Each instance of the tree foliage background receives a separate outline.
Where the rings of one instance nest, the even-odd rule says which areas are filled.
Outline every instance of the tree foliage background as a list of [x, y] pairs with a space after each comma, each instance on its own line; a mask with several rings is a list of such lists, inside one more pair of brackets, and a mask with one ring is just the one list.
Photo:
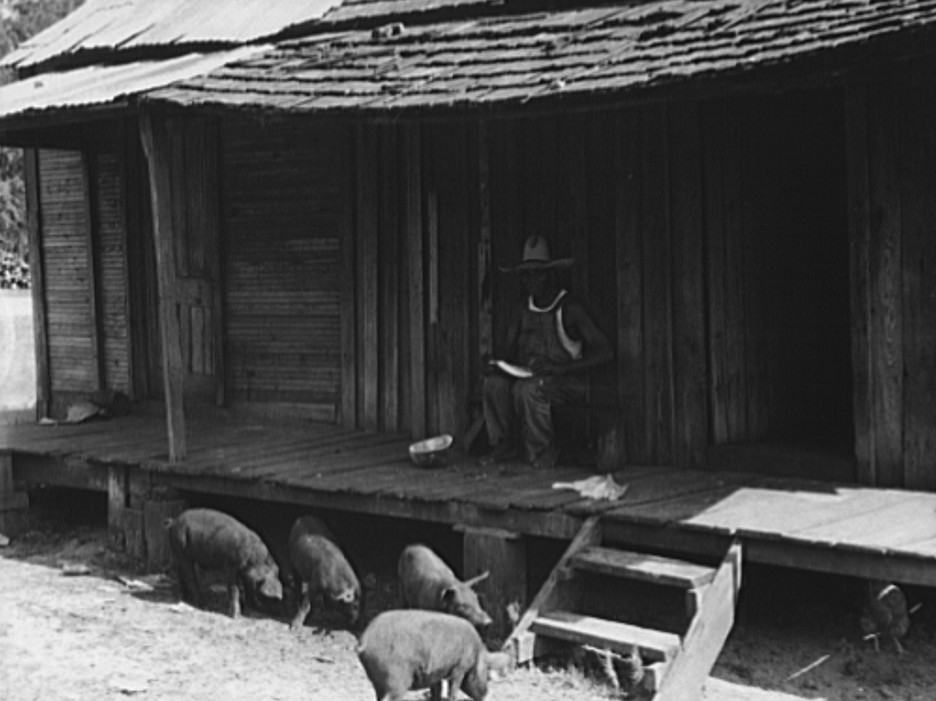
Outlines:
[[[28, 253], [26, 222], [25, 189], [23, 179], [23, 158], [21, 149], [0, 147], [0, 252], [26, 260]], [[81, 5], [84, 0], [0, 0], [0, 56], [4, 55], [38, 32], [57, 21]]]

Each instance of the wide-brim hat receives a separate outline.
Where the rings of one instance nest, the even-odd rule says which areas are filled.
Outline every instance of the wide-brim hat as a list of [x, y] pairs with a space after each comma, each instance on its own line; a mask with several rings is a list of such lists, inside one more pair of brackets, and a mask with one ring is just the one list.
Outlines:
[[550, 254], [548, 243], [542, 235], [532, 235], [526, 239], [521, 262], [513, 267], [499, 267], [504, 272], [515, 272], [531, 270], [560, 269], [571, 267], [575, 261], [571, 258], [565, 258], [553, 259]]

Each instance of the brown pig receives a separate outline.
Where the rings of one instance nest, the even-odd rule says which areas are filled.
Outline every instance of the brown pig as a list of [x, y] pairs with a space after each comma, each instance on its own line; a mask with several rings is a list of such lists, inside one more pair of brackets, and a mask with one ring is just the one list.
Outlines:
[[492, 619], [481, 607], [477, 595], [471, 587], [488, 577], [489, 571], [463, 582], [458, 579], [452, 570], [438, 555], [425, 545], [415, 544], [406, 547], [399, 558], [398, 567], [399, 584], [403, 602], [405, 607], [439, 611], [455, 615], [467, 620], [475, 626], [481, 628], [491, 624]]
[[297, 609], [290, 627], [294, 629], [301, 627], [315, 602], [321, 599], [323, 606], [340, 610], [351, 627], [355, 624], [360, 614], [362, 595], [361, 586], [354, 570], [337, 544], [333, 534], [319, 518], [310, 515], [301, 517], [295, 521], [289, 536], [289, 556], [294, 575], [294, 583], [297, 595]]
[[164, 524], [168, 531], [169, 542], [176, 560], [182, 597], [191, 599], [197, 606], [204, 608], [205, 602], [199, 584], [196, 566], [206, 569], [225, 571], [230, 598], [230, 615], [236, 619], [240, 614], [242, 593], [253, 606], [259, 608], [260, 596], [281, 601], [283, 595], [282, 586], [278, 578], [278, 568], [260, 536], [235, 518], [216, 510], [199, 508], [186, 510], [174, 519], [167, 519]]
[[507, 671], [513, 664], [508, 652], [491, 653], [486, 649], [476, 629], [466, 620], [446, 613], [421, 610], [391, 610], [377, 614], [362, 634], [358, 648], [358, 656], [375, 691], [378, 701], [400, 701], [409, 690], [430, 688], [430, 698], [434, 701], [441, 699], [442, 685], [446, 680], [449, 686], [448, 699], [454, 701], [460, 688], [474, 701], [483, 701], [487, 693], [490, 670]]

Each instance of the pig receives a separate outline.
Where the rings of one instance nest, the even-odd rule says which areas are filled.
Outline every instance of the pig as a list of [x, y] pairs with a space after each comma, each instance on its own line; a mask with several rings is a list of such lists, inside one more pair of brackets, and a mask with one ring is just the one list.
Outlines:
[[448, 681], [448, 700], [454, 701], [460, 688], [474, 701], [483, 701], [487, 693], [489, 677], [491, 670], [505, 672], [514, 665], [509, 652], [488, 652], [474, 626], [465, 619], [443, 612], [420, 610], [389, 610], [378, 614], [365, 629], [358, 644], [357, 653], [379, 701], [400, 701], [409, 690], [430, 688], [430, 699], [440, 701], [443, 682]]
[[321, 599], [323, 607], [331, 607], [340, 611], [351, 628], [359, 618], [362, 601], [362, 588], [354, 570], [337, 544], [333, 535], [325, 524], [317, 517], [309, 515], [298, 518], [291, 529], [289, 537], [289, 558], [294, 577], [293, 581], [296, 594], [296, 613], [290, 624], [291, 629], [301, 628], [315, 601]]
[[881, 636], [887, 636], [892, 640], [898, 652], [903, 654], [903, 647], [899, 640], [907, 635], [910, 625], [910, 621], [906, 598], [902, 590], [893, 583], [880, 580], [868, 580], [866, 583], [865, 598], [860, 619], [860, 624], [866, 639], [873, 639], [876, 649], [879, 649], [879, 640]]
[[478, 628], [489, 626], [493, 620], [482, 608], [472, 587], [490, 575], [488, 571], [464, 582], [458, 579], [452, 570], [438, 555], [425, 545], [415, 544], [406, 547], [399, 558], [398, 567], [399, 585], [404, 607], [441, 611], [464, 618]]
[[245, 595], [254, 608], [260, 608], [260, 596], [275, 600], [282, 600], [283, 592], [277, 565], [259, 535], [230, 515], [211, 509], [188, 509], [173, 519], [167, 519], [164, 524], [168, 531], [169, 542], [176, 560], [182, 597], [191, 599], [197, 606], [204, 608], [205, 602], [199, 586], [196, 565], [205, 568], [225, 571], [230, 598], [230, 615], [235, 619], [241, 614], [241, 594]]

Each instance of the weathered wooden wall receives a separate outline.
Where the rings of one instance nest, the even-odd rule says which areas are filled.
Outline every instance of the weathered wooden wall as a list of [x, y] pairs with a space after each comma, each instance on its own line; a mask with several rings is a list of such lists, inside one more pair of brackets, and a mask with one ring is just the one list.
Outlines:
[[936, 201], [933, 196], [936, 189], [936, 86], [932, 80], [936, 66], [931, 60], [902, 65], [890, 75], [850, 88], [847, 101], [849, 200], [853, 278], [852, 330], [855, 376], [856, 454], [862, 483], [936, 490]]
[[[703, 464], [709, 444], [767, 440], [842, 443], [850, 442], [850, 379], [848, 371], [848, 262], [845, 219], [842, 115], [841, 100], [834, 92], [790, 96], [648, 105], [610, 112], [492, 124], [491, 186], [494, 258], [502, 264], [516, 260], [524, 237], [538, 231], [549, 237], [558, 253], [576, 257], [573, 289], [590, 303], [603, 327], [616, 344], [616, 366], [593, 374], [594, 401], [617, 403], [620, 418], [611, 448], [621, 462]], [[506, 276], [494, 277], [500, 292], [516, 295], [516, 285]]]
[[608, 447], [618, 462], [704, 465], [709, 445], [769, 440], [848, 451], [851, 446], [851, 388], [848, 319], [848, 259], [842, 96], [836, 92], [655, 105], [578, 115], [355, 126], [353, 236], [354, 297], [351, 366], [342, 374], [357, 383], [345, 396], [351, 424], [375, 430], [463, 433], [479, 393], [478, 359], [504, 328], [504, 306], [520, 295], [516, 278], [497, 269], [517, 262], [525, 236], [540, 232], [550, 239], [555, 254], [577, 259], [568, 282], [593, 308], [597, 321], [617, 346], [617, 362], [592, 374], [592, 401], [615, 406], [618, 420]]
[[291, 404], [297, 413], [327, 420], [335, 418], [341, 389], [340, 296], [342, 278], [340, 242], [348, 214], [346, 206], [347, 172], [341, 158], [348, 155], [342, 130], [325, 128], [310, 129], [283, 123], [269, 129], [249, 120], [225, 121], [221, 124], [220, 145], [221, 254], [223, 265], [228, 400], [232, 402]]
[[355, 130], [354, 151], [355, 172], [353, 232], [355, 283], [349, 291], [354, 304], [344, 313], [355, 329], [344, 375], [356, 378], [355, 389], [345, 395], [343, 415], [348, 423], [372, 430], [400, 431], [422, 436], [442, 431], [459, 433], [467, 427], [473, 351], [477, 346], [477, 317], [473, 281], [478, 266], [474, 254], [477, 238], [477, 159], [477, 150], [469, 147], [477, 142], [476, 124], [468, 122], [442, 125], [358, 125]]

